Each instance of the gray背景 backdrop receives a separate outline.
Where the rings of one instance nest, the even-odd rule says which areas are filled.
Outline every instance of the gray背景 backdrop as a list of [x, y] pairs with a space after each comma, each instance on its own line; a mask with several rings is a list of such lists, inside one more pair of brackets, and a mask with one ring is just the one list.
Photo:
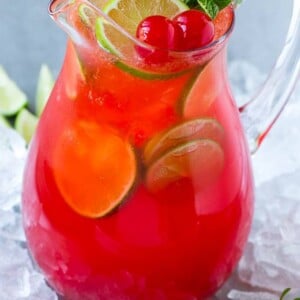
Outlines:
[[[34, 97], [36, 81], [41, 64], [45, 63], [49, 65], [55, 76], [58, 74], [62, 63], [65, 47], [66, 36], [49, 17], [47, 12], [48, 0], [0, 0], [0, 65], [3, 65], [9, 74], [30, 97], [31, 99]], [[237, 12], [235, 31], [232, 36], [229, 48], [229, 60], [242, 59], [254, 64], [264, 72], [268, 71], [272, 66], [283, 45], [285, 35], [287, 30], [292, 7], [292, 0], [245, 0]]]

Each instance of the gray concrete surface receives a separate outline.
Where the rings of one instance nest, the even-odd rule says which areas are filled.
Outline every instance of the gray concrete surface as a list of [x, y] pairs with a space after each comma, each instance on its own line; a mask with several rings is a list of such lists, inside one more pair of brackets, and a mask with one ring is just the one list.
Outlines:
[[[66, 36], [56, 25], [50, 18], [47, 13], [48, 0], [0, 0], [0, 64], [4, 66], [11, 77], [15, 79], [25, 92], [32, 98], [34, 97], [35, 87], [39, 69], [42, 63], [47, 63], [50, 67], [56, 76], [59, 71], [64, 53]], [[284, 38], [288, 25], [292, 4], [292, 0], [244, 0], [237, 13], [235, 32], [232, 36], [229, 48], [229, 59], [245, 59], [256, 65], [264, 71], [269, 70], [273, 64], [283, 44]]]

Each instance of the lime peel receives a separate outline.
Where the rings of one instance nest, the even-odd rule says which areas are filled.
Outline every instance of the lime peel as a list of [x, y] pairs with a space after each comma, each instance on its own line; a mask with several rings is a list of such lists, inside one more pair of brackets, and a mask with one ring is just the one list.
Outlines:
[[224, 129], [220, 123], [216, 119], [212, 118], [198, 118], [194, 119], [188, 120], [173, 127], [153, 137], [147, 144], [144, 150], [144, 159], [146, 164], [148, 165], [160, 156], [169, 150], [181, 144], [183, 144], [189, 141], [202, 138], [211, 139], [222, 145], [224, 141], [225, 136]]
[[217, 179], [223, 169], [224, 161], [224, 152], [221, 146], [213, 140], [209, 139], [197, 139], [185, 143], [173, 148], [154, 161], [149, 167], [146, 174], [146, 185], [150, 192], [158, 192], [166, 187], [170, 184], [182, 178], [189, 178], [197, 189], [203, 189]]

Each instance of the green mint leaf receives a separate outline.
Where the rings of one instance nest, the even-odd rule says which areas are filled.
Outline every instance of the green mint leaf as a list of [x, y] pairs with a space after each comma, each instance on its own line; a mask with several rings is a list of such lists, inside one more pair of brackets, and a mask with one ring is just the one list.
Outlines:
[[218, 13], [218, 12], [226, 7], [232, 3], [235, 6], [239, 5], [243, 0], [180, 0], [184, 3], [190, 8], [194, 8], [199, 9], [206, 13], [210, 18], [214, 19]]
[[202, 10], [209, 16], [213, 19], [214, 19], [219, 11], [219, 7], [218, 6], [215, 2], [214, 0], [197, 0], [198, 2], [199, 8]]
[[186, 4], [189, 8], [194, 8], [198, 6], [198, 1], [196, 0], [181, 0], [182, 2]]
[[[219, 10], [221, 10], [229, 5], [232, 1], [230, 0], [214, 0], [215, 4], [218, 6]], [[240, 1], [242, 0], [238, 0]]]

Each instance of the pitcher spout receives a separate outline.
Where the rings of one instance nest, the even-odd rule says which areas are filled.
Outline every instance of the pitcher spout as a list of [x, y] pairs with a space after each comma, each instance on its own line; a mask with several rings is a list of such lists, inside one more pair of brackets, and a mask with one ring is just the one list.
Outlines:
[[51, 0], [48, 8], [48, 12], [52, 19], [67, 33], [69, 38], [77, 45], [83, 45], [87, 42], [81, 30], [79, 25], [83, 22], [87, 25], [91, 26], [94, 19], [96, 19], [96, 16], [102, 15], [101, 6], [106, 0], [95, 1], [83, 0]]
[[51, 0], [49, 4], [49, 14], [54, 17], [55, 17], [62, 13], [66, 10], [68, 6], [72, 5], [74, 2], [74, 0]]
[[70, 38], [79, 42], [81, 42], [81, 38], [79, 33], [78, 32], [75, 28], [72, 16], [73, 14], [75, 4], [76, 6], [76, 1], [72, 0], [52, 0], [49, 4], [48, 10], [49, 14], [54, 21], [67, 33]]

